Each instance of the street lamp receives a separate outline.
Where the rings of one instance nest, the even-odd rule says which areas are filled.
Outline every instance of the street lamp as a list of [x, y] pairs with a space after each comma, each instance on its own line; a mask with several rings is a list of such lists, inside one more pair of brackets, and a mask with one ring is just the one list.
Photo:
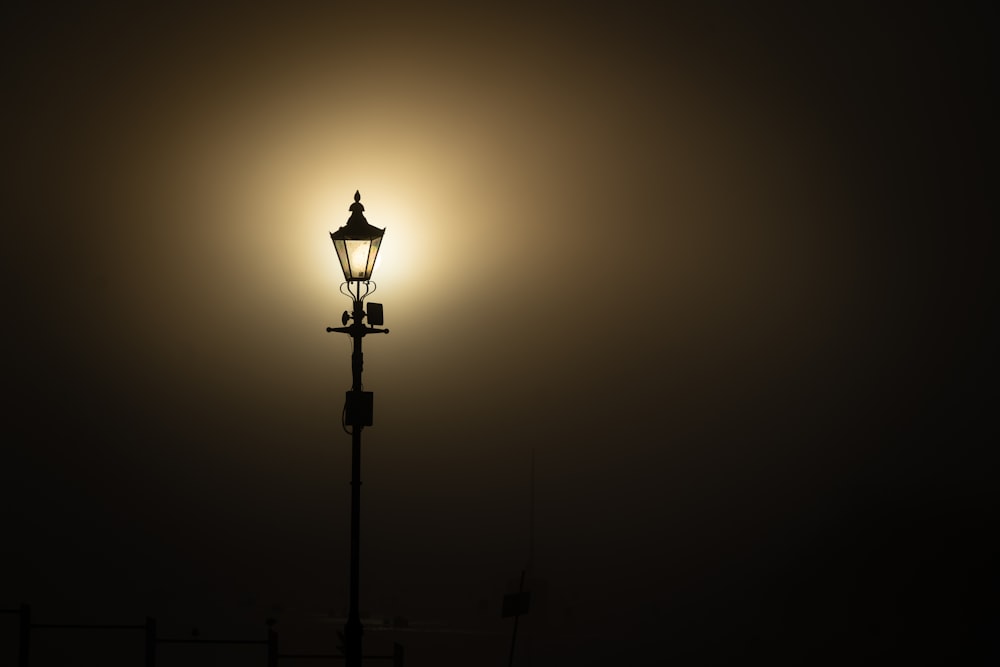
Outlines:
[[[353, 387], [347, 392], [343, 416], [343, 426], [352, 435], [351, 519], [350, 604], [344, 635], [345, 662], [347, 667], [360, 667], [362, 660], [362, 640], [363, 630], [359, 610], [359, 589], [360, 475], [361, 436], [364, 426], [372, 426], [373, 408], [373, 392], [363, 391], [362, 378], [363, 363], [362, 338], [369, 333], [389, 333], [388, 329], [377, 329], [369, 324], [383, 325], [382, 304], [369, 303], [367, 314], [364, 309], [364, 299], [375, 291], [375, 285], [370, 280], [384, 231], [369, 224], [363, 215], [364, 207], [360, 202], [360, 192], [355, 192], [353, 204], [349, 208], [351, 215], [346, 224], [330, 235], [336, 250], [346, 282], [341, 284], [341, 293], [352, 300], [352, 312], [345, 311], [342, 316], [342, 327], [328, 327], [326, 332], [339, 332], [349, 334], [353, 340], [352, 365]], [[367, 316], [369, 325], [363, 323]]]

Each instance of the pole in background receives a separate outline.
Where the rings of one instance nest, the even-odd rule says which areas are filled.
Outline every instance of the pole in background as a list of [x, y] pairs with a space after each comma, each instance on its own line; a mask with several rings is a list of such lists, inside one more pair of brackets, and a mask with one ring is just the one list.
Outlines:
[[267, 663], [268, 667], [277, 667], [278, 663], [279, 650], [278, 643], [278, 633], [269, 624], [267, 635]]
[[514, 616], [514, 624], [512, 634], [508, 665], [510, 667], [513, 663], [518, 626], [519, 616], [528, 613], [530, 602], [530, 591], [524, 591], [525, 574], [525, 570], [522, 570], [517, 593], [508, 594], [503, 597], [502, 617]]
[[145, 667], [155, 667], [156, 655], [156, 641], [157, 637], [156, 622], [154, 618], [150, 617], [146, 617], [145, 624]]
[[19, 640], [18, 663], [19, 667], [29, 667], [31, 628], [31, 612], [30, 605], [21, 602], [19, 609]]

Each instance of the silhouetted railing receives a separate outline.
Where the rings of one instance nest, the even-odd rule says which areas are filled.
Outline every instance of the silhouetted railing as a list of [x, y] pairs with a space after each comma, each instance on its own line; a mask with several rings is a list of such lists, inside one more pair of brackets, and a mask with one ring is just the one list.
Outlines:
[[[393, 667], [403, 667], [405, 655], [404, 647], [401, 644], [393, 643], [393, 655], [366, 655], [362, 656], [363, 660], [393, 660]], [[284, 659], [321, 660], [342, 660], [346, 657], [341, 654], [296, 654], [279, 654], [277, 658]]]
[[[68, 623], [33, 623], [31, 619], [31, 606], [23, 603], [16, 609], [0, 609], [0, 613], [19, 615], [18, 667], [30, 667], [30, 653], [33, 629], [101, 631], [115, 630], [120, 631], [144, 631], [145, 667], [156, 667], [157, 645], [164, 644], [217, 645], [223, 644], [234, 645], [260, 645], [266, 647], [266, 667], [277, 667], [279, 660], [344, 660], [344, 654], [311, 654], [279, 653], [278, 634], [273, 628], [268, 628], [266, 639], [218, 638], [161, 638], [157, 636], [156, 620], [148, 616], [143, 624], [90, 624]], [[404, 667], [405, 651], [402, 645], [394, 642], [392, 655], [371, 655], [363, 656], [363, 660], [393, 660], [393, 667]]]

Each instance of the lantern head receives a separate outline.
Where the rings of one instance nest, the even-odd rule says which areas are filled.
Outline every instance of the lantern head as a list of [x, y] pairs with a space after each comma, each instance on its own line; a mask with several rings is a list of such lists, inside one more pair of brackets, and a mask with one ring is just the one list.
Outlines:
[[348, 282], [366, 282], [370, 280], [381, 242], [385, 230], [370, 225], [363, 214], [364, 207], [360, 202], [359, 190], [354, 197], [354, 202], [349, 208], [351, 215], [346, 224], [335, 232], [331, 232], [330, 236], [336, 250], [345, 278]]

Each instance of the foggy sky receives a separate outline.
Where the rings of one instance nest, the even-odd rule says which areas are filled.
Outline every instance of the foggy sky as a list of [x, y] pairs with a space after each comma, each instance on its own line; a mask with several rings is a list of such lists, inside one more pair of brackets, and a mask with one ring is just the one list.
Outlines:
[[997, 616], [983, 602], [996, 587], [996, 553], [986, 546], [996, 498], [986, 452], [996, 432], [986, 391], [995, 368], [985, 131], [997, 111], [987, 103], [992, 49], [979, 9], [829, 7], [748, 9], [585, 3], [539, 7], [347, 6], [260, 8], [20, 8], [4, 24], [6, 394], [4, 607], [23, 600], [56, 614], [156, 615], [180, 623], [346, 611], [349, 442], [338, 421], [350, 374], [348, 340], [324, 332], [347, 307], [328, 233], [344, 224], [356, 188], [371, 223], [387, 230], [376, 278], [390, 336], [366, 338], [365, 388], [375, 392], [375, 425], [363, 433], [362, 607], [457, 623], [487, 604], [494, 629], [502, 595], [529, 558], [529, 460], [536, 460], [533, 575], [547, 584], [547, 610], [527, 636], [632, 639], [693, 665], [753, 655], [779, 662], [915, 655], [944, 663], [981, 647]]

